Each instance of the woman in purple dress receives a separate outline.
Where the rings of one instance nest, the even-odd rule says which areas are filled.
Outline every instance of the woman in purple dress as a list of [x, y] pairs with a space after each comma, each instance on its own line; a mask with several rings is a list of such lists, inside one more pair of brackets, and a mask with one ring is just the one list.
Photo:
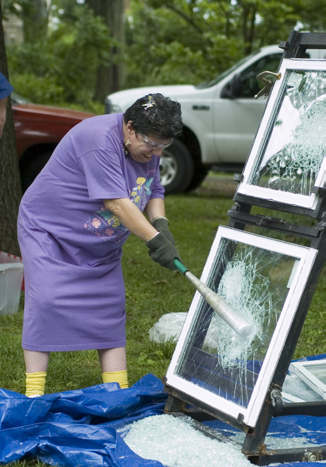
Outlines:
[[159, 156], [182, 131], [181, 109], [177, 102], [158, 94], [152, 94], [139, 99], [123, 114], [113, 114], [94, 117], [85, 120], [69, 131], [58, 145], [48, 163], [25, 193], [20, 206], [18, 225], [18, 236], [24, 264], [25, 284], [25, 305], [22, 343], [26, 369], [26, 396], [43, 395], [50, 352], [93, 349], [98, 350], [101, 365], [103, 382], [118, 382], [122, 388], [128, 386], [127, 378], [125, 320], [125, 293], [121, 264], [122, 246], [131, 232], [145, 242], [154, 261], [171, 270], [175, 269], [174, 259], [179, 257], [165, 217], [164, 194], [159, 175]]

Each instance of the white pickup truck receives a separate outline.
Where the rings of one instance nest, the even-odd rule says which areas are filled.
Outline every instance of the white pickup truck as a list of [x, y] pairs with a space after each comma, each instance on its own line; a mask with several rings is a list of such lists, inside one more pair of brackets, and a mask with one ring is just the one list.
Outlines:
[[163, 152], [160, 166], [161, 180], [167, 194], [189, 191], [200, 185], [210, 168], [223, 171], [241, 171], [248, 156], [266, 104], [266, 99], [262, 97], [255, 99], [254, 97], [263, 85], [258, 83], [257, 75], [263, 71], [277, 71], [283, 51], [277, 45], [264, 47], [242, 60], [211, 82], [200, 85], [178, 85], [143, 87], [116, 92], [107, 96], [105, 103], [105, 113], [123, 112], [137, 99], [147, 94], [159, 92], [176, 100], [181, 104], [184, 127], [182, 138], [174, 141], [172, 145]]

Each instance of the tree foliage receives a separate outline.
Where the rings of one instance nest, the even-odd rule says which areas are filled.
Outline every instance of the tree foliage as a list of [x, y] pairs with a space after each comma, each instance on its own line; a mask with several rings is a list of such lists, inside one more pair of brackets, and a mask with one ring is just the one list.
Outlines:
[[[289, 33], [297, 24], [300, 18], [295, 12], [294, 0], [277, 1], [273, 0], [221, 0], [217, 1], [207, 0], [149, 0], [145, 1], [133, 0], [127, 19], [126, 33], [128, 64], [128, 73], [125, 87], [134, 86], [141, 82], [145, 84], [172, 83], [196, 83], [209, 80], [232, 65], [236, 61], [260, 46], [277, 43], [288, 38]], [[131, 57], [138, 57], [132, 62]]]
[[[21, 86], [25, 83], [24, 89], [30, 98], [39, 100], [43, 94], [42, 89], [49, 89], [45, 97], [48, 102], [62, 101], [82, 103], [93, 97], [101, 101], [107, 93], [122, 88], [159, 84], [191, 83], [195, 84], [212, 79], [245, 55], [264, 45], [275, 44], [287, 39], [293, 28], [321, 32], [326, 26], [326, 6], [322, 0], [312, 0], [308, 3], [303, 0], [130, 0], [124, 12], [124, 28], [121, 22], [124, 0], [51, 0], [3, 0], [5, 6], [23, 17], [25, 31], [30, 30], [39, 21], [42, 39], [27, 34], [24, 44], [10, 52], [10, 67], [13, 79]], [[34, 91], [31, 95], [33, 75], [35, 79]], [[46, 34], [43, 26], [45, 17], [47, 21]], [[38, 15], [35, 9], [38, 5]]]
[[27, 41], [17, 47], [8, 47], [9, 53], [9, 65], [14, 83], [20, 92], [36, 102], [45, 97], [41, 91], [49, 88], [45, 103], [71, 102], [83, 104], [93, 97], [96, 77], [96, 71], [99, 65], [107, 62], [110, 58], [110, 50], [115, 41], [111, 38], [108, 30], [102, 19], [98, 16], [86, 5], [75, 5], [66, 15], [63, 10], [62, 17], [59, 9], [56, 16], [57, 20], [44, 38], [31, 41]]
[[31, 42], [36, 39], [41, 39], [46, 37], [48, 24], [49, 12], [49, 5], [47, 0], [33, 0], [33, 2], [26, 0], [21, 0], [17, 1], [13, 0], [3, 0], [4, 7], [6, 11], [9, 11], [19, 17], [23, 23], [23, 30], [24, 40], [27, 42]]

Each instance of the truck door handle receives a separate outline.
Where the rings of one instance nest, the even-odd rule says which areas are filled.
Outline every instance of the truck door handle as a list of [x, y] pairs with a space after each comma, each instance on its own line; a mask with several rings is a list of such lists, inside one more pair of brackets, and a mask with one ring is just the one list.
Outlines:
[[193, 105], [192, 108], [192, 110], [201, 110], [208, 111], [210, 110], [210, 106], [204, 105]]

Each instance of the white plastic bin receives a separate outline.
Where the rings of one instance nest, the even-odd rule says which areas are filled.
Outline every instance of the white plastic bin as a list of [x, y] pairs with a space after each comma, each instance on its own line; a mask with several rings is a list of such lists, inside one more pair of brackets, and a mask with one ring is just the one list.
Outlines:
[[23, 263], [18, 262], [14, 263], [0, 264], [0, 314], [12, 314], [18, 311], [19, 304], [22, 286], [23, 276]]
[[[1, 251], [0, 252], [0, 264], [6, 263], [4, 264], [11, 263], [23, 263], [22, 259], [23, 258], [12, 254]], [[23, 277], [22, 285], [22, 289], [24, 292], [24, 279]]]

